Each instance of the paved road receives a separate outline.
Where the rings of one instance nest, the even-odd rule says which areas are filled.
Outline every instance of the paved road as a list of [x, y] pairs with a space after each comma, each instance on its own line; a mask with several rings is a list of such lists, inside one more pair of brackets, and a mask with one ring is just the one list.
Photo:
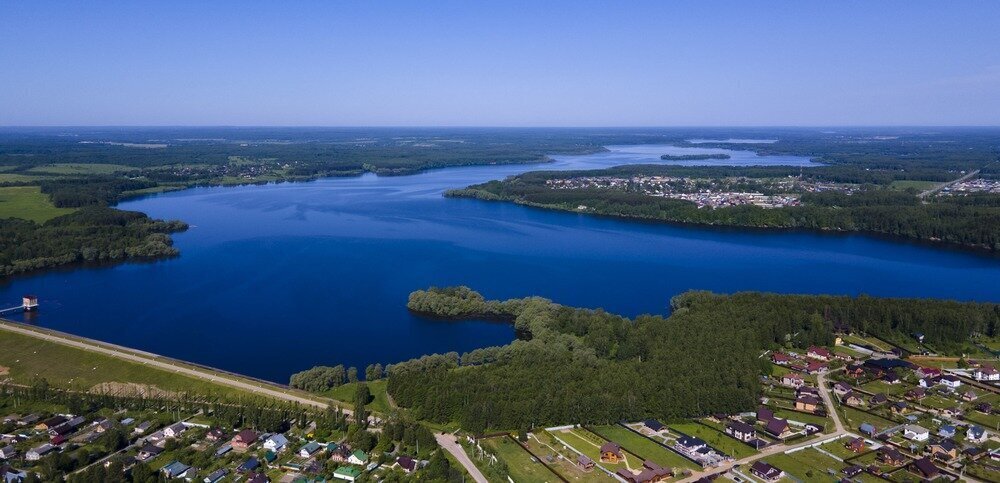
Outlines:
[[[103, 343], [89, 342], [85, 339], [63, 335], [53, 332], [33, 330], [10, 322], [0, 322], [0, 329], [25, 335], [121, 359], [146, 365], [227, 386], [253, 393], [283, 400], [321, 408], [328, 408], [329, 404], [294, 394], [293, 392], [276, 385], [270, 386], [265, 382], [245, 381], [189, 366], [167, 360], [159, 359], [133, 352], [123, 347]], [[349, 410], [345, 409], [345, 413], [351, 414]]]
[[959, 178], [949, 182], [943, 183], [925, 191], [918, 194], [918, 197], [924, 198], [937, 192], [947, 187], [967, 180], [979, 174], [980, 170], [977, 169]]
[[477, 467], [473, 463], [466, 453], [463, 447], [458, 444], [456, 436], [448, 433], [436, 433], [435, 437], [439, 445], [454, 456], [465, 468], [472, 477], [478, 483], [489, 483], [485, 477]]
[[783, 453], [791, 450], [816, 444], [838, 438], [848, 433], [845, 429], [833, 403], [826, 381], [826, 373], [821, 373], [817, 379], [820, 393], [827, 410], [827, 414], [831, 415], [834, 422], [835, 432], [824, 435], [821, 439], [813, 439], [792, 445], [778, 444], [767, 447], [758, 454], [712, 468], [705, 469], [695, 473], [681, 482], [693, 482], [702, 477], [718, 473], [723, 473], [738, 465], [744, 465], [777, 453]]

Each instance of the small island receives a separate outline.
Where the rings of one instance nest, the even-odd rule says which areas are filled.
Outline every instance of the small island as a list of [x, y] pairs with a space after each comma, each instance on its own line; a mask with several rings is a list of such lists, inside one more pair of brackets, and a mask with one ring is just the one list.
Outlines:
[[731, 158], [730, 154], [720, 153], [715, 154], [695, 154], [677, 155], [665, 154], [660, 156], [660, 160], [679, 161], [683, 161], [716, 160], [726, 160]]

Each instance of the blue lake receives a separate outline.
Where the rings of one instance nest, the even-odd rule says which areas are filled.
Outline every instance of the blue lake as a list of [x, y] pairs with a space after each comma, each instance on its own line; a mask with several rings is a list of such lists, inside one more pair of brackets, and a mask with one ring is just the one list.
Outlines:
[[[404, 309], [408, 292], [433, 285], [466, 284], [495, 299], [539, 294], [569, 305], [602, 308], [627, 315], [666, 312], [670, 297], [691, 288], [727, 292], [754, 290], [794, 293], [860, 294], [1000, 301], [1000, 258], [860, 235], [746, 231], [631, 222], [472, 200], [442, 198], [441, 191], [536, 169], [578, 169], [659, 161], [659, 155], [726, 151], [660, 146], [629, 146], [587, 156], [557, 156], [548, 164], [451, 168], [402, 177], [360, 177], [260, 186], [199, 188], [126, 202], [120, 208], [145, 212], [154, 217], [186, 220], [192, 229], [173, 238], [183, 255], [168, 261], [66, 270], [19, 278], [0, 287], [0, 304], [15, 304], [23, 293], [38, 293], [42, 307], [31, 323], [281, 382], [293, 372], [316, 365], [388, 363], [434, 352], [461, 351], [509, 342], [514, 335], [509, 325], [487, 322], [444, 322], [415, 318]], [[760, 157], [736, 150], [731, 159], [708, 164], [812, 164], [797, 157]]]

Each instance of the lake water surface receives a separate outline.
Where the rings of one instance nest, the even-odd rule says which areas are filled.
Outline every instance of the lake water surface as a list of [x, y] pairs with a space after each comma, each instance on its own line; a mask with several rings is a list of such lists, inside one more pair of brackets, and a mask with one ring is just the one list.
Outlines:
[[[659, 155], [728, 151], [662, 146], [628, 146], [589, 156], [558, 156], [549, 164], [450, 168], [404, 177], [366, 176], [261, 186], [199, 188], [126, 202], [120, 208], [145, 212], [154, 217], [186, 220], [192, 229], [174, 237], [182, 255], [174, 260], [62, 271], [15, 279], [0, 288], [0, 305], [14, 305], [23, 293], [38, 293], [42, 307], [31, 323], [285, 383], [290, 373], [319, 364], [364, 366], [372, 362], [393, 362], [433, 352], [458, 351], [506, 343], [514, 337], [511, 327], [500, 323], [431, 321], [413, 317], [404, 309], [408, 292], [433, 285], [467, 284], [493, 299], [541, 294], [564, 304], [605, 309], [631, 316], [646, 312], [665, 313], [671, 296], [692, 288], [726, 292], [746, 290], [948, 298], [1000, 302], [1000, 260], [990, 256], [855, 235], [747, 231], [639, 223], [473, 200], [442, 198], [441, 191], [535, 169], [584, 169], [624, 164], [659, 162]], [[800, 157], [761, 157], [737, 150], [729, 160], [712, 160], [706, 164], [812, 164]]]

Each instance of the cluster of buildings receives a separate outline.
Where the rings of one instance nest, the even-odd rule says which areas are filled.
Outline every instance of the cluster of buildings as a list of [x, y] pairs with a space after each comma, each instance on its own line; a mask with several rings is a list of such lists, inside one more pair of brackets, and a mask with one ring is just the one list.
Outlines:
[[1000, 179], [975, 178], [957, 183], [946, 187], [941, 190], [941, 194], [962, 195], [972, 193], [1000, 193]]
[[626, 177], [600, 176], [557, 179], [546, 180], [546, 186], [555, 189], [570, 189], [593, 188], [616, 189], [660, 197], [689, 201], [695, 203], [698, 208], [717, 208], [731, 206], [751, 205], [767, 208], [776, 208], [799, 205], [799, 194], [766, 195], [758, 192], [743, 191], [747, 183], [760, 184], [757, 180], [751, 181], [741, 178], [736, 181], [725, 179], [718, 180], [714, 179], [708, 180], [661, 176], [640, 176]]

